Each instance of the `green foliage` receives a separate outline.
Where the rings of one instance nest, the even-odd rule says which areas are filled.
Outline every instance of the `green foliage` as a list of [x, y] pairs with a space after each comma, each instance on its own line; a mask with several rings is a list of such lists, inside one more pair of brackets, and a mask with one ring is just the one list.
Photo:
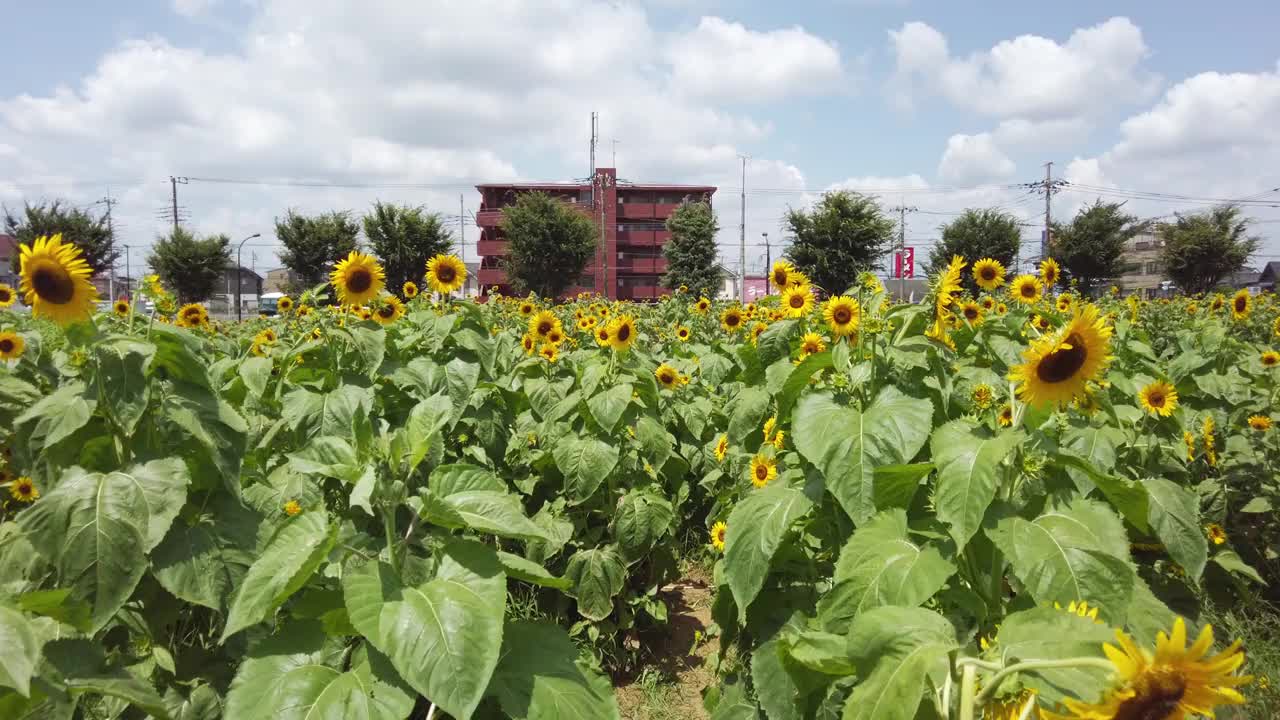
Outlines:
[[328, 274], [335, 263], [357, 248], [357, 240], [361, 226], [346, 212], [336, 211], [308, 217], [290, 209], [283, 219], [275, 218], [275, 234], [282, 246], [279, 255], [281, 262], [297, 275], [299, 287], [289, 291], [308, 288], [327, 281]]
[[172, 290], [182, 303], [204, 301], [216, 292], [227, 292], [224, 282], [226, 269], [232, 265], [230, 239], [225, 235], [212, 235], [200, 238], [181, 227], [167, 234], [158, 236], [147, 262], [160, 277], [163, 284]]
[[[956, 254], [963, 257], [971, 264], [978, 260], [989, 257], [999, 261], [1006, 268], [1012, 268], [1019, 252], [1022, 232], [1018, 218], [1012, 214], [995, 209], [966, 209], [962, 214], [941, 227], [941, 241], [934, 246], [929, 255], [927, 272], [932, 275], [942, 270]], [[977, 287], [970, 275], [966, 275], [964, 283], [967, 290], [974, 292]]]
[[[59, 199], [48, 203], [34, 204], [25, 203], [20, 214], [4, 207], [4, 230], [6, 234], [13, 236], [19, 245], [33, 245], [37, 238], [61, 233], [65, 243], [72, 243], [82, 250], [82, 256], [95, 273], [111, 268], [122, 252], [115, 247], [112, 227], [105, 213], [97, 218], [87, 211], [68, 204]], [[19, 254], [15, 252], [11, 258], [12, 271], [16, 273], [19, 267]]]
[[686, 202], [679, 206], [667, 219], [666, 226], [671, 233], [671, 238], [662, 248], [667, 261], [667, 271], [662, 280], [664, 287], [674, 290], [684, 285], [693, 296], [715, 297], [721, 289], [724, 273], [717, 261], [716, 235], [719, 230], [717, 219], [709, 204], [701, 202]]
[[501, 228], [508, 243], [508, 255], [504, 263], [507, 277], [519, 293], [532, 292], [541, 297], [556, 298], [575, 283], [597, 250], [599, 229], [587, 215], [546, 193], [533, 192], [521, 194], [513, 205], [504, 209]]
[[373, 207], [362, 219], [365, 236], [373, 253], [380, 261], [386, 274], [387, 287], [398, 294], [405, 281], [412, 281], [421, 286], [427, 261], [435, 255], [448, 252], [453, 242], [452, 232], [445, 227], [440, 214], [427, 212], [425, 207], [401, 206], [376, 201]]
[[1172, 222], [1160, 223], [1157, 227], [1157, 233], [1162, 242], [1160, 260], [1165, 272], [1180, 290], [1189, 294], [1208, 292], [1226, 277], [1242, 268], [1261, 243], [1260, 237], [1248, 235], [1249, 218], [1242, 218], [1240, 207], [1228, 205], [1214, 208], [1205, 212], [1181, 216]]
[[848, 191], [839, 191], [825, 194], [812, 210], [792, 209], [786, 215], [787, 227], [794, 239], [784, 255], [815, 284], [830, 294], [840, 294], [853, 285], [858, 274], [874, 267], [893, 242], [896, 223], [885, 215], [876, 199]]
[[1082, 208], [1068, 224], [1053, 223], [1049, 253], [1059, 264], [1063, 272], [1063, 282], [1076, 281], [1082, 292], [1091, 293], [1103, 282], [1120, 275], [1125, 271], [1123, 257], [1128, 241], [1145, 228], [1136, 217], [1123, 212], [1124, 203], [1108, 203], [1099, 199], [1092, 205]]

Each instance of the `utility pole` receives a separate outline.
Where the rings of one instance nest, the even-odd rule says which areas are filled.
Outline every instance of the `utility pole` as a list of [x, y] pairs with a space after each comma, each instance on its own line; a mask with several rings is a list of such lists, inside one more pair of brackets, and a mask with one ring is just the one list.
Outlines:
[[177, 196], [177, 184], [188, 184], [188, 177], [180, 177], [170, 176], [171, 188], [171, 197], [172, 217], [173, 227], [176, 234], [179, 228], [179, 216]]
[[465, 213], [464, 196], [460, 192], [459, 199], [460, 206], [459, 219], [459, 230], [460, 258], [465, 266]]
[[[98, 202], [106, 205], [106, 211], [105, 218], [107, 222], [109, 235], [109, 254], [114, 256], [114, 232], [112, 216], [113, 205], [117, 202], [111, 196], [108, 187], [107, 195]], [[116, 271], [115, 258], [112, 256], [111, 266], [108, 271], [108, 275], [109, 295], [112, 300], [116, 299], [115, 284], [115, 275]]]
[[1045, 224], [1044, 233], [1041, 241], [1040, 258], [1042, 262], [1048, 255], [1048, 248], [1050, 240], [1051, 226], [1051, 200], [1053, 185], [1051, 170], [1053, 163], [1051, 161], [1045, 163], [1046, 174], [1044, 183], [1045, 195]]
[[242, 288], [241, 253], [244, 245], [248, 240], [260, 237], [260, 233], [255, 233], [244, 238], [239, 244], [237, 251], [236, 276], [236, 300], [237, 322], [242, 321], [242, 300], [241, 302]]
[[907, 212], [916, 212], [919, 208], [901, 204], [891, 210], [897, 210], [900, 216], [899, 225], [899, 234], [898, 255], [896, 271], [898, 276], [899, 302], [905, 301], [906, 296], [906, 272], [905, 220]]
[[746, 303], [746, 258], [745, 225], [746, 198], [745, 193], [745, 178], [746, 166], [749, 156], [743, 154], [738, 156], [742, 162], [742, 183], [740, 196], [741, 206], [740, 235], [740, 279], [739, 288], [740, 302]]
[[612, 163], [613, 167], [617, 168], [616, 157], [616, 148], [619, 141], [616, 137], [611, 139], [612, 145]]
[[126, 277], [127, 279], [131, 278], [130, 260], [129, 253], [130, 246], [126, 244], [122, 246], [125, 248], [126, 260]]
[[771, 258], [771, 249], [768, 238], [769, 236], [768, 232], [763, 232], [762, 236], [766, 249], [766, 254], [765, 273], [767, 274], [771, 272], [772, 261]]

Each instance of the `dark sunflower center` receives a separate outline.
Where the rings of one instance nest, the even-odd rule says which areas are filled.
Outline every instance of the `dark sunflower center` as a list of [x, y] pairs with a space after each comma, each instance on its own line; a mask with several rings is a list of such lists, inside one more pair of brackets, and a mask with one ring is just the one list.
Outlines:
[[630, 338], [631, 332], [630, 325], [624, 324], [618, 328], [616, 337], [620, 341], [625, 342]]
[[1036, 369], [1037, 377], [1044, 383], [1058, 383], [1071, 379], [1086, 362], [1088, 355], [1083, 339], [1078, 333], [1072, 333], [1067, 337], [1066, 342], [1071, 348], [1055, 350], [1044, 357], [1038, 364]]
[[659, 375], [659, 379], [663, 384], [670, 385], [674, 380], [674, 376], [670, 373], [665, 371]]
[[784, 286], [787, 282], [787, 273], [784, 271], [776, 271], [773, 275], [773, 281], [776, 286]]
[[380, 307], [378, 311], [380, 317], [385, 318], [390, 318], [394, 316], [395, 310], [393, 306], [389, 305], [385, 305]]
[[1158, 391], [1150, 393], [1148, 400], [1153, 407], [1163, 407], [1166, 400], [1164, 394]]
[[12, 352], [15, 348], [15, 342], [10, 338], [0, 339], [0, 354], [6, 354]]
[[1280, 358], [1272, 357], [1273, 356], [1268, 356], [1263, 358], [1263, 365], [1271, 366], [1277, 364], [1277, 362], [1280, 362]]
[[973, 307], [966, 307], [963, 312], [967, 320], [976, 320], [979, 314], [977, 308]]
[[6, 303], [10, 301], [13, 297], [11, 292], [6, 288], [0, 288], [0, 303]]
[[717, 540], [723, 543], [725, 536], [725, 529], [718, 529], [716, 533]]
[[1035, 296], [1035, 286], [1030, 283], [1026, 283], [1021, 286], [1020, 292], [1023, 297], [1030, 298]]
[[842, 306], [836, 308], [833, 312], [833, 318], [836, 323], [842, 325], [849, 323], [852, 318], [852, 314], [849, 308]]
[[451, 265], [442, 265], [437, 267], [436, 274], [438, 280], [442, 283], [452, 283], [456, 277], [456, 271]]
[[735, 314], [731, 314], [725, 317], [725, 322], [730, 326], [736, 326], [740, 321], [740, 317]]
[[181, 313], [182, 317], [187, 320], [191, 320], [199, 318], [201, 314], [199, 308], [192, 307], [185, 310]]
[[789, 302], [790, 307], [794, 309], [801, 309], [804, 305], [804, 299], [802, 295], [798, 294], [795, 294], [790, 297]]
[[1186, 692], [1186, 682], [1179, 672], [1167, 669], [1150, 671], [1135, 683], [1134, 696], [1120, 703], [1113, 720], [1164, 720], [1173, 716]]
[[1234, 300], [1234, 307], [1236, 312], [1244, 312], [1247, 306], [1247, 301], [1245, 297], [1241, 297]]
[[548, 334], [554, 325], [549, 321], [541, 321], [537, 326], [537, 333], [544, 336]]
[[72, 277], [64, 268], [55, 264], [43, 264], [32, 273], [31, 282], [32, 287], [36, 293], [42, 300], [56, 304], [65, 304], [73, 298], [75, 287]]
[[980, 272], [981, 276], [984, 281], [994, 281], [996, 276], [995, 268], [988, 266], [982, 268]]
[[755, 476], [761, 480], [765, 480], [768, 476], [768, 467], [762, 464], [757, 466], [755, 472]]
[[348, 291], [355, 293], [361, 293], [366, 291], [373, 285], [373, 276], [367, 269], [359, 268], [354, 270], [348, 275], [347, 282]]

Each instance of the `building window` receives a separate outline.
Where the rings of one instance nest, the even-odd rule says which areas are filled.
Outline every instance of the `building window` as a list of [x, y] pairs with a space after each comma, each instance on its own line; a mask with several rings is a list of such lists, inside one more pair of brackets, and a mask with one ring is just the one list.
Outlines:
[[1144, 241], [1135, 241], [1133, 248], [1137, 251], [1147, 250], [1151, 249], [1153, 244], [1152, 242], [1143, 240]]
[[1159, 263], [1157, 262], [1147, 262], [1145, 265], [1145, 274], [1152, 275], [1159, 274], [1160, 270]]

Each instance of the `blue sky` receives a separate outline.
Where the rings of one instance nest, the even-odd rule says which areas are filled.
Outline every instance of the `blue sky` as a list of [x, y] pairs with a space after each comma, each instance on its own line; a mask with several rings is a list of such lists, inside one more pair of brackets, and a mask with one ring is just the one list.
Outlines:
[[[254, 247], [256, 265], [274, 265], [271, 219], [286, 210], [363, 209], [375, 199], [420, 203], [456, 215], [460, 193], [469, 212], [479, 203], [471, 183], [510, 178], [563, 179], [586, 174], [588, 113], [602, 112], [602, 157], [607, 163], [615, 137], [621, 175], [638, 181], [716, 182], [726, 257], [737, 232], [738, 153], [749, 154], [748, 237], [775, 232], [787, 206], [804, 206], [830, 187], [860, 188], [921, 209], [909, 219], [908, 236], [924, 250], [943, 222], [964, 207], [996, 205], [1023, 215], [1034, 240], [1043, 204], [1015, 185], [1040, 179], [1045, 160], [1074, 185], [1054, 198], [1063, 217], [1096, 197], [1127, 201], [1135, 214], [1153, 216], [1205, 207], [1195, 199], [1252, 196], [1280, 185], [1280, 50], [1274, 42], [1280, 7], [1270, 2], [950, 2], [919, 0], [813, 0], [801, 3], [581, 0], [357, 3], [293, 0], [146, 0], [132, 3], [6, 2], [7, 35], [0, 61], [18, 71], [0, 74], [0, 201], [9, 206], [57, 196], [85, 206], [111, 192], [125, 237], [141, 254], [165, 224], [155, 217], [167, 194], [169, 174], [280, 183], [295, 181], [376, 186], [319, 188], [194, 182], [181, 188], [181, 201], [198, 231], [265, 235]], [[1247, 208], [1267, 244], [1257, 260], [1280, 259], [1280, 211], [1259, 201], [1280, 199], [1274, 192]], [[1183, 196], [1137, 197], [1134, 190]]]

